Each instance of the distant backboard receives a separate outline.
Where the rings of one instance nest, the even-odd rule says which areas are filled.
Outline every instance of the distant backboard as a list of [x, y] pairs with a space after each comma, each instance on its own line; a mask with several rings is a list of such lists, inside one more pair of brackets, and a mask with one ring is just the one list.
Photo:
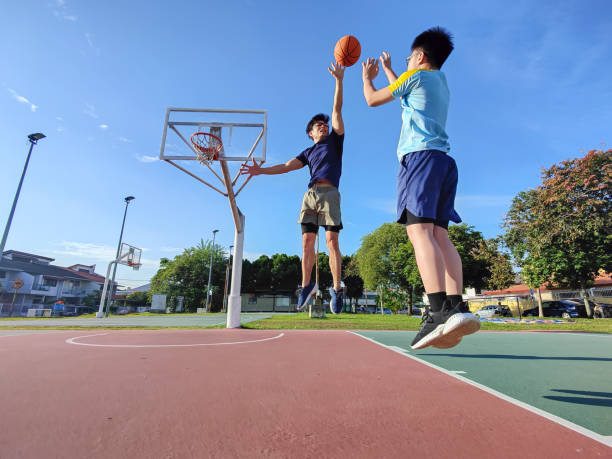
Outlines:
[[121, 243], [120, 255], [117, 263], [125, 265], [138, 269], [142, 263], [140, 261], [141, 257], [141, 253], [142, 249], [132, 246], [126, 243]]
[[203, 132], [212, 133], [220, 137], [223, 143], [223, 147], [218, 159], [229, 161], [245, 161], [253, 159], [265, 162], [266, 154], [267, 130], [267, 110], [212, 109], [182, 108], [168, 108], [166, 112], [160, 154], [160, 160], [181, 161], [198, 159], [190, 140], [191, 135], [197, 132]]

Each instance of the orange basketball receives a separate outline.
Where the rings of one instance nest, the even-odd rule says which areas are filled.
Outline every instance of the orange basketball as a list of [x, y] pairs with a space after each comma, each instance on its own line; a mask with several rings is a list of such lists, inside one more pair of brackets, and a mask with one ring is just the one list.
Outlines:
[[359, 59], [361, 52], [361, 47], [359, 41], [353, 36], [349, 35], [345, 35], [337, 41], [334, 50], [334, 56], [338, 64], [347, 67], [354, 65]]

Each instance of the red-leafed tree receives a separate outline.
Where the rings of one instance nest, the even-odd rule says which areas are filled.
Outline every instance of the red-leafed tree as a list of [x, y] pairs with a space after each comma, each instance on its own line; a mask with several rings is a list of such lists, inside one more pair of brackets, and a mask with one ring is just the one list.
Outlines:
[[[600, 270], [612, 271], [612, 150], [591, 150], [582, 158], [564, 161], [543, 171], [541, 185], [535, 190], [520, 193], [514, 200], [504, 222], [506, 230], [505, 241], [518, 263], [523, 269], [523, 276], [533, 288], [544, 282], [562, 287], [576, 288], [583, 291], [590, 286]], [[591, 315], [589, 305], [585, 299], [586, 310]]]

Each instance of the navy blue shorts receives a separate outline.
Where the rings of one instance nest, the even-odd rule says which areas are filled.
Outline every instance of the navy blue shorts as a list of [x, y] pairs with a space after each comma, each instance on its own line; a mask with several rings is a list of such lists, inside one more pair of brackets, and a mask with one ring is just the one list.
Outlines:
[[436, 150], [424, 150], [406, 154], [402, 159], [398, 179], [397, 222], [406, 225], [418, 223], [433, 223], [437, 226], [447, 228], [449, 220], [459, 224], [462, 220], [454, 208], [454, 203], [458, 179], [458, 172], [454, 159], [443, 152]]

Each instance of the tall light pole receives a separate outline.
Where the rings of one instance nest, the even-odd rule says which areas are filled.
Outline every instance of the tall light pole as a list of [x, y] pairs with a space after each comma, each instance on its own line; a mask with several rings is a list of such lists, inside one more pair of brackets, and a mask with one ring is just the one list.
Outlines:
[[214, 248], [214, 243], [216, 234], [219, 230], [215, 229], [214, 231], [213, 229], [213, 240], [211, 248], [210, 264], [209, 269], [209, 274], [207, 290], [206, 304], [205, 311], [207, 314], [209, 311], [210, 287], [212, 271], [213, 258]]
[[0, 244], [0, 261], [1, 261], [10, 228], [17, 203], [28, 165], [34, 145], [37, 144], [38, 140], [42, 139], [46, 137], [44, 134], [40, 133], [29, 134], [28, 138], [31, 144], [29, 150], [23, 171], [21, 177], [14, 199], [12, 206], [5, 228], [1, 243]]
[[228, 282], [230, 270], [232, 253], [233, 245], [229, 245], [229, 253], [228, 262], [226, 266], [226, 271], [225, 286], [224, 291], [223, 308], [223, 312], [227, 312], [227, 302]]
[[[120, 253], [124, 228], [127, 212], [128, 206], [131, 201], [135, 199], [132, 195], [124, 198], [125, 204], [125, 209], [121, 229], [115, 260], [118, 260]], [[117, 267], [117, 261], [114, 264], [111, 283], [110, 290], [109, 288], [108, 306], [106, 310], [106, 317], [108, 317], [110, 308], [114, 294], [115, 288], [115, 278]]]

